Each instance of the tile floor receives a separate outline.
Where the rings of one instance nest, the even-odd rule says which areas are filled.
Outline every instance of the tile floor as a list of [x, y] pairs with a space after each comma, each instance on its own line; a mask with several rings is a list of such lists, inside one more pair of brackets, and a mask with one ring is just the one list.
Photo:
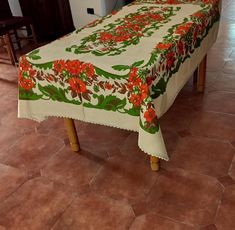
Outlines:
[[235, 45], [235, 1], [227, 0], [223, 2], [223, 13], [218, 40], [209, 53], [208, 58], [207, 86], [204, 95], [196, 93], [190, 82], [184, 88], [169, 111], [161, 120], [161, 125], [170, 157], [170, 162], [162, 162], [162, 168], [160, 172], [156, 173], [150, 171], [148, 157], [137, 148], [137, 133], [101, 126], [76, 122], [82, 149], [81, 154], [75, 154], [71, 152], [63, 125], [63, 120], [52, 118], [40, 124], [30, 121], [16, 118], [17, 112], [17, 69], [1, 60], [0, 67], [0, 230], [45, 230], [49, 229], [58, 230], [151, 230], [188, 230], [192, 229], [211, 230], [235, 230]]

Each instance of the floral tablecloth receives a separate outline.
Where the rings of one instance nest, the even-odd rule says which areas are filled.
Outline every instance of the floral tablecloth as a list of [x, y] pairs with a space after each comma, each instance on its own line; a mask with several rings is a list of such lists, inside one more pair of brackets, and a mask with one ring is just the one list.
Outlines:
[[27, 54], [20, 59], [19, 86], [18, 117], [27, 118], [41, 121], [50, 116], [66, 117], [94, 123], [107, 125], [139, 132], [139, 138], [138, 145], [144, 152], [162, 159], [169, 160], [159, 124], [158, 119], [170, 107], [178, 93], [202, 59], [215, 40], [218, 32], [219, 10], [219, 4], [217, 0], [137, 0], [119, 11], [102, 18], [90, 24], [85, 27]]

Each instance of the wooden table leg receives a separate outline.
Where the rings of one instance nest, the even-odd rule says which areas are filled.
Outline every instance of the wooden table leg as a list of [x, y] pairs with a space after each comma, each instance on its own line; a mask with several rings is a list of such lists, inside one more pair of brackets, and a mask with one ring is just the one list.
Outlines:
[[207, 58], [207, 54], [203, 59], [199, 66], [198, 73], [197, 89], [198, 92], [204, 92], [206, 77], [206, 68]]
[[150, 162], [152, 171], [158, 171], [160, 167], [160, 165], [159, 158], [154, 156], [150, 156]]
[[74, 120], [69, 118], [64, 118], [64, 121], [65, 125], [68, 135], [72, 151], [77, 152], [80, 150], [78, 138], [74, 122]]

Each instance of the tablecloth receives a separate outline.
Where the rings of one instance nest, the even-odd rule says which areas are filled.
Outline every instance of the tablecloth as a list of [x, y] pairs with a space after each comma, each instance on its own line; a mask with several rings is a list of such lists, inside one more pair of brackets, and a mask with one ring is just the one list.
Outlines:
[[18, 117], [41, 121], [50, 116], [64, 117], [136, 131], [139, 133], [138, 145], [144, 152], [168, 161], [167, 153], [161, 131], [158, 118], [163, 115], [172, 104], [176, 96], [216, 39], [220, 14], [218, 0], [137, 0], [120, 10], [98, 20], [74, 32], [51, 43], [41, 47], [21, 57], [19, 67], [19, 86]]

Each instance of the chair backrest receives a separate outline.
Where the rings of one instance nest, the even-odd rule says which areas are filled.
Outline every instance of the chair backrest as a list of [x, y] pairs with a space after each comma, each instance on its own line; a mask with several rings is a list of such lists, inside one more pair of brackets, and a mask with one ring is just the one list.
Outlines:
[[3, 19], [7, 18], [12, 17], [12, 13], [10, 8], [8, 0], [0, 0], [0, 20]]

